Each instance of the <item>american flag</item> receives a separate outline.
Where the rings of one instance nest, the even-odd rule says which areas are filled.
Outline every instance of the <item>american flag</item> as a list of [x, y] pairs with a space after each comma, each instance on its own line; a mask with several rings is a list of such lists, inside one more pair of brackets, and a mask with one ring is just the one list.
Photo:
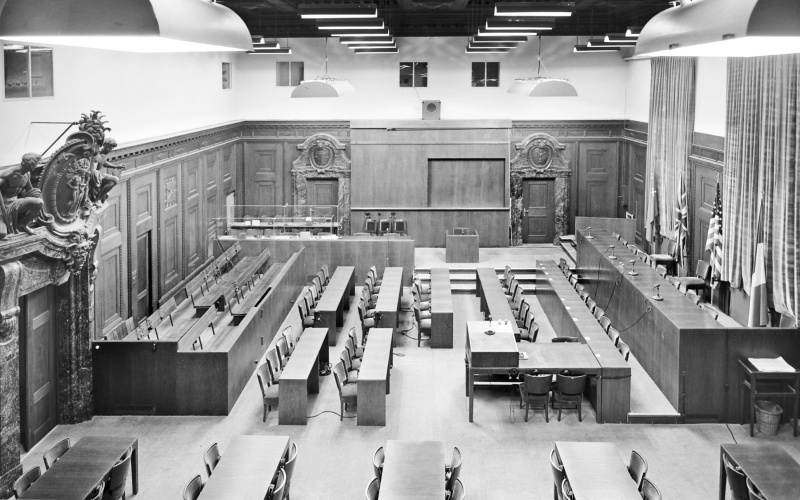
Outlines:
[[721, 277], [722, 255], [722, 211], [719, 178], [717, 178], [716, 195], [713, 207], [712, 216], [710, 220], [705, 250], [712, 252], [709, 258], [712, 270], [712, 283], [719, 281]]
[[676, 207], [676, 217], [674, 227], [676, 245], [674, 251], [674, 257], [677, 264], [682, 267], [685, 265], [688, 259], [687, 241], [688, 235], [688, 215], [687, 192], [683, 175], [681, 172], [680, 185], [680, 189], [678, 195], [678, 203]]

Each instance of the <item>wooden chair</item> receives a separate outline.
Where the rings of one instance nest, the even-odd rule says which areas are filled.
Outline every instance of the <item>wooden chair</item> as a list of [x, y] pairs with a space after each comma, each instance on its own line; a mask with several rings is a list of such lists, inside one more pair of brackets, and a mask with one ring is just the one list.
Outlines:
[[130, 472], [131, 464], [131, 457], [129, 451], [124, 458], [116, 463], [112, 468], [103, 493], [103, 500], [124, 500], [126, 496], [125, 489], [128, 476]]
[[662, 500], [662, 496], [660, 490], [656, 487], [657, 486], [645, 477], [642, 484], [641, 492], [643, 500]]
[[376, 266], [372, 265], [368, 271], [368, 276], [371, 276], [375, 286], [378, 287], [382, 285], [382, 279], [378, 275]]
[[328, 264], [323, 264], [320, 269], [325, 279], [324, 284], [326, 287], [329, 283], [330, 279], [329, 269], [327, 265]]
[[552, 449], [550, 456], [550, 462], [554, 483], [554, 500], [563, 500], [563, 482], [565, 478], [563, 466], [560, 462], [556, 450]]
[[363, 342], [366, 342], [366, 338], [370, 329], [376, 326], [375, 318], [370, 318], [365, 315], [366, 310], [363, 301], [360, 301], [358, 308], [359, 318], [361, 323], [362, 331], [362, 336]]
[[449, 470], [446, 470], [446, 492], [452, 493], [456, 481], [459, 477], [463, 461], [462, 455], [458, 447], [454, 447]]
[[314, 327], [315, 321], [315, 317], [310, 313], [309, 306], [307, 302], [305, 297], [298, 302], [298, 309], [302, 323], [303, 328], [309, 328]]
[[214, 469], [219, 461], [221, 457], [220, 452], [219, 454], [218, 444], [214, 443], [204, 452], [203, 458], [208, 478], [210, 478]]
[[366, 500], [378, 500], [379, 491], [380, 485], [380, 480], [376, 477], [371, 480], [368, 484], [365, 490], [365, 496]]
[[593, 314], [596, 320], [598, 320], [605, 315], [605, 311], [601, 308], [598, 306], [599, 307], [595, 307]]
[[628, 467], [628, 471], [631, 477], [637, 485], [637, 489], [642, 490], [642, 482], [645, 477], [648, 470], [648, 465], [645, 459], [636, 451], [632, 451], [630, 461]]
[[456, 479], [454, 485], [452, 492], [450, 496], [450, 500], [464, 500], [465, 496], [465, 490], [463, 485], [460, 479]]
[[348, 333], [348, 337], [351, 338], [356, 349], [355, 356], [359, 358], [363, 357], [364, 348], [358, 340], [356, 331], [355, 327], [351, 327]]
[[611, 326], [611, 322], [609, 318], [605, 316], [602, 316], [598, 321], [600, 325], [606, 333], [607, 332]]
[[533, 320], [535, 319], [534, 314], [529, 310], [525, 319], [525, 324], [519, 328], [520, 334], [520, 338], [526, 340], [530, 342], [535, 342], [538, 336], [539, 330], [539, 325]]
[[93, 490], [89, 495], [86, 500], [102, 500], [102, 497], [105, 486], [105, 482], [100, 482]]
[[629, 358], [631, 352], [629, 347], [625, 342], [620, 339], [620, 340], [617, 341], [617, 347], [620, 353], [623, 357], [626, 362], [630, 359]]
[[549, 424], [549, 412], [548, 407], [552, 377], [548, 374], [540, 375], [534, 375], [524, 374], [523, 382], [519, 385], [520, 393], [520, 409], [525, 403], [525, 422], [527, 422], [529, 409], [532, 405], [537, 405], [541, 404], [544, 410], [546, 420]]
[[352, 365], [355, 370], [360, 370], [362, 359], [355, 356], [355, 345], [353, 340], [349, 336], [345, 341], [345, 349], [349, 356]]
[[557, 386], [554, 392], [554, 400], [558, 402], [559, 406], [559, 412], [558, 421], [560, 421], [564, 402], [575, 402], [577, 406], [579, 421], [582, 421], [582, 412], [581, 410], [583, 398], [583, 394], [586, 383], [586, 374], [576, 375], [567, 375], [557, 374], [556, 379]]
[[385, 452], [383, 447], [379, 447], [375, 452], [373, 456], [373, 466], [375, 477], [379, 479], [382, 477], [383, 464], [385, 460]]
[[695, 305], [700, 305], [700, 303], [704, 302], [703, 298], [701, 297], [696, 293], [692, 290], [689, 290], [686, 294], [687, 298], [692, 301]]
[[257, 372], [257, 376], [262, 393], [263, 407], [263, 413], [262, 422], [265, 422], [268, 411], [271, 411], [272, 406], [278, 406], [279, 400], [279, 386], [275, 383], [272, 382], [271, 370], [268, 358], [267, 362], [258, 367]]
[[[415, 307], [414, 310], [414, 315], [417, 328], [418, 332], [418, 348], [420, 345], [422, 340], [430, 340], [431, 337], [432, 327], [431, 319], [421, 319], [419, 309]], [[423, 337], [423, 333], [427, 333], [427, 337]]]
[[415, 308], [420, 311], [420, 319], [429, 319], [432, 317], [432, 313], [430, 309], [430, 302], [420, 302], [418, 295], [412, 292], [413, 300], [411, 304], [411, 308]]
[[660, 254], [651, 253], [650, 255], [651, 259], [655, 262], [657, 266], [664, 266], [665, 270], [674, 270], [675, 265], [676, 261], [674, 256], [674, 252], [676, 244], [674, 240], [668, 240], [667, 247], [667, 252]]
[[748, 476], [746, 480], [746, 485], [748, 490], [749, 500], [767, 500], [756, 487]]
[[277, 474], [275, 486], [268, 498], [271, 500], [282, 500], [284, 497], [284, 493], [286, 485], [286, 474], [284, 470], [280, 469]]
[[281, 369], [284, 369], [290, 358], [288, 345], [285, 338], [281, 335], [276, 342], [275, 347], [277, 351], [280, 362]]
[[269, 380], [270, 384], [279, 384], [279, 381], [282, 370], [280, 360], [278, 353], [276, 349], [270, 349], [266, 354], [265, 358], [266, 360], [265, 365], [269, 366], [268, 367], [268, 377], [265, 377], [265, 380]]
[[344, 365], [345, 369], [345, 373], [346, 379], [348, 383], [356, 383], [358, 380], [358, 371], [353, 368], [350, 359], [349, 355], [346, 349], [340, 353], [340, 360]]
[[283, 469], [286, 475], [286, 483], [284, 495], [284, 500], [289, 500], [290, 496], [290, 491], [291, 481], [296, 463], [296, 459], [298, 454], [298, 447], [296, 442], [292, 442], [289, 451], [289, 457], [285, 463]]
[[592, 314], [593, 314], [596, 307], [596, 303], [593, 299], [589, 298], [586, 302], [586, 304]]
[[575, 498], [569, 482], [567, 478], [564, 478], [562, 482], [562, 486], [563, 500], [574, 500]]
[[184, 489], [183, 496], [183, 500], [196, 500], [199, 496], [204, 486], [201, 476], [198, 474], [192, 479], [188, 482]]
[[43, 457], [44, 462], [45, 466], [45, 470], [47, 470], [65, 453], [70, 449], [70, 438], [66, 438], [51, 446], [48, 450], [44, 452]]
[[521, 300], [520, 307], [515, 315], [516, 322], [518, 327], [523, 327], [524, 325], [527, 314], [530, 310], [530, 305], [523, 297]]
[[347, 383], [345, 368], [341, 361], [335, 365], [333, 371], [335, 381], [339, 393], [340, 401], [340, 421], [343, 420], [344, 413], [348, 404], [357, 403], [357, 384], [353, 383]]
[[730, 488], [732, 500], [749, 500], [749, 495], [747, 485], [747, 476], [739, 468], [732, 465], [728, 458], [724, 453], [722, 456], [727, 478], [727, 482]]
[[711, 277], [711, 265], [706, 261], [701, 259], [697, 261], [695, 276], [691, 277], [685, 277], [679, 278], [680, 283], [688, 290], [699, 290], [701, 293], [706, 288]]
[[612, 326], [610, 326], [607, 331], [609, 337], [613, 342], [615, 346], [618, 346], [618, 344], [620, 340], [620, 335], [617, 329]]
[[615, 232], [612, 232], [612, 237], [616, 239], [616, 240], [620, 240], [621, 237], [619, 233]]
[[295, 343], [296, 339], [295, 339], [291, 325], [285, 328], [281, 334], [286, 341], [288, 348], [288, 352], [290, 356], [293, 352], [296, 344]]
[[24, 492], [28, 490], [33, 483], [41, 477], [41, 471], [39, 466], [34, 466], [22, 475], [15, 481], [13, 486], [15, 498], [19, 498]]

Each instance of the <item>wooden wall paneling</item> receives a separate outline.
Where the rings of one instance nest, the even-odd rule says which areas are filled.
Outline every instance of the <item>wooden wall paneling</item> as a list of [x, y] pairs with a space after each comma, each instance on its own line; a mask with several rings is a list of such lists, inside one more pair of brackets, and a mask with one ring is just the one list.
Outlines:
[[94, 333], [98, 338], [117, 327], [121, 323], [131, 315], [128, 302], [128, 263], [127, 259], [128, 247], [126, 240], [128, 231], [127, 200], [127, 183], [120, 183], [110, 192], [102, 223], [102, 238], [100, 242], [98, 253], [98, 274], [95, 284], [95, 323], [97, 327]]
[[506, 189], [506, 162], [504, 158], [492, 159], [437, 159], [429, 158], [428, 163], [428, 175], [427, 206], [434, 207], [473, 207], [478, 208], [503, 207], [508, 204], [505, 197]]
[[158, 193], [155, 170], [133, 178], [128, 182], [129, 218], [131, 228], [129, 234], [129, 263], [131, 316], [138, 321], [149, 315], [155, 306], [158, 295], [158, 238], [156, 229], [157, 225], [157, 197]]
[[205, 241], [206, 227], [203, 217], [203, 197], [205, 193], [200, 157], [195, 157], [182, 162], [183, 213], [184, 255], [185, 275], [189, 276], [203, 264], [206, 249], [204, 245]]
[[[244, 146], [245, 150], [245, 159], [243, 167], [244, 188], [243, 205], [283, 205], [285, 201], [284, 192], [285, 176], [284, 149], [282, 144], [278, 142], [246, 142]], [[247, 214], [255, 216], [262, 215], [258, 212]]]
[[173, 163], [159, 169], [159, 194], [158, 198], [160, 210], [160, 250], [159, 254], [160, 272], [160, 302], [172, 296], [185, 278], [183, 257], [184, 241], [181, 181], [181, 164]]
[[578, 199], [577, 215], [601, 217], [616, 217], [618, 202], [618, 142], [581, 142], [579, 146]]
[[222, 149], [221, 153], [222, 169], [222, 181], [223, 193], [226, 195], [236, 190], [236, 179], [238, 170], [237, 153], [238, 148], [237, 144], [230, 144]]
[[205, 215], [206, 227], [206, 258], [214, 257], [214, 242], [218, 234], [218, 218], [221, 217], [220, 202], [222, 198], [220, 195], [221, 190], [220, 167], [219, 160], [220, 152], [216, 150], [205, 155], [206, 204], [206, 211]]

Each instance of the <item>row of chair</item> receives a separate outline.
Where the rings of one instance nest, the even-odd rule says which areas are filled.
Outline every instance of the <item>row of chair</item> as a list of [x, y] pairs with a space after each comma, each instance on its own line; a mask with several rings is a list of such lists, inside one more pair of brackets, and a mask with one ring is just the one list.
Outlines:
[[367, 273], [358, 306], [358, 312], [362, 330], [362, 346], [366, 343], [368, 335], [370, 329], [376, 326], [378, 319], [375, 308], [382, 281], [377, 275], [377, 270], [375, 266], [371, 266]]
[[733, 500], [767, 500], [740, 467], [731, 463], [727, 455], [723, 454], [723, 461], [727, 478], [727, 482], [731, 491], [731, 496]]
[[[108, 476], [95, 486], [85, 500], [120, 500], [125, 498], [125, 488], [131, 465], [132, 448], [129, 447], [119, 460], [113, 465]], [[16, 480], [13, 487], [15, 498], [19, 498], [26, 491], [41, 477], [41, 470], [39, 466], [35, 466], [24, 473]], [[43, 459], [46, 471], [71, 448], [71, 443], [68, 437], [51, 446], [43, 455]]]
[[298, 306], [303, 328], [314, 327], [316, 320], [315, 308], [327, 286], [330, 280], [330, 273], [327, 265], [323, 264], [320, 269], [312, 280], [311, 284], [306, 288], [301, 301], [299, 301]]
[[520, 338], [532, 342], [536, 342], [539, 330], [539, 326], [535, 321], [535, 316], [530, 307], [530, 305], [524, 297], [524, 292], [519, 282], [509, 266], [505, 266], [503, 279], [501, 282], [505, 294], [515, 318], [520, 334]]
[[361, 365], [364, 351], [363, 347], [357, 347], [358, 342], [355, 328], [351, 328], [348, 333], [348, 337], [345, 342], [345, 348], [340, 355], [340, 361], [334, 366], [333, 373], [340, 400], [340, 422], [344, 417], [344, 413], [347, 409], [347, 405], [353, 403], [357, 404], [357, 389], [358, 375]]
[[[648, 470], [648, 465], [645, 459], [636, 451], [632, 451], [630, 460], [627, 466], [628, 471], [633, 481], [637, 482], [637, 488], [644, 500], [662, 500], [662, 495], [656, 485], [645, 476]], [[554, 480], [554, 500], [575, 500], [569, 481], [560, 458], [556, 449], [553, 449], [550, 454], [550, 459], [551, 469]]]
[[278, 406], [279, 402], [279, 389], [278, 387], [280, 376], [303, 332], [301, 332], [295, 337], [293, 330], [291, 326], [287, 326], [276, 339], [274, 348], [268, 350], [265, 357], [265, 362], [257, 368], [256, 372], [262, 394], [263, 406], [263, 416], [262, 421], [265, 421], [268, 411], [271, 411], [272, 406]]
[[549, 407], [552, 392], [552, 404], [558, 403], [558, 421], [561, 420], [562, 411], [565, 403], [569, 404], [574, 403], [578, 412], [579, 423], [582, 421], [582, 408], [583, 396], [586, 385], [587, 375], [566, 372], [557, 374], [554, 384], [552, 374], [525, 374], [519, 386], [520, 396], [520, 408], [525, 407], [525, 422], [528, 421], [529, 408], [537, 409], [542, 408], [545, 414], [546, 422], [549, 422]]
[[[268, 489], [268, 493], [264, 500], [289, 500], [289, 495], [291, 480], [296, 462], [298, 447], [296, 443], [292, 442], [283, 458], [281, 460], [279, 469]], [[206, 451], [203, 456], [203, 459], [208, 479], [210, 479], [215, 468], [221, 458], [217, 443], [213, 443]], [[183, 496], [183, 500], [197, 500], [205, 485], [200, 473], [188, 482], [184, 489]]]
[[[463, 461], [460, 450], [456, 447], [454, 448], [450, 463], [445, 464], [445, 484], [446, 498], [449, 500], [465, 500], [465, 488], [459, 477], [461, 468]], [[385, 453], [383, 447], [379, 447], [375, 452], [373, 456], [373, 468], [375, 477], [368, 483], [365, 492], [365, 496], [366, 500], [377, 500], [378, 498], [382, 476]]]

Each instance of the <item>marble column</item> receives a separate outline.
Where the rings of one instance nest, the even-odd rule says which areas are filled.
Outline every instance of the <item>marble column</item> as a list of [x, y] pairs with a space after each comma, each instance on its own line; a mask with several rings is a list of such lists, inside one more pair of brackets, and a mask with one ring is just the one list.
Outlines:
[[21, 444], [20, 433], [19, 323], [19, 309], [17, 297], [22, 266], [17, 260], [0, 265], [0, 317], [0, 497], [7, 498], [12, 495], [12, 485], [22, 472], [20, 461]]

